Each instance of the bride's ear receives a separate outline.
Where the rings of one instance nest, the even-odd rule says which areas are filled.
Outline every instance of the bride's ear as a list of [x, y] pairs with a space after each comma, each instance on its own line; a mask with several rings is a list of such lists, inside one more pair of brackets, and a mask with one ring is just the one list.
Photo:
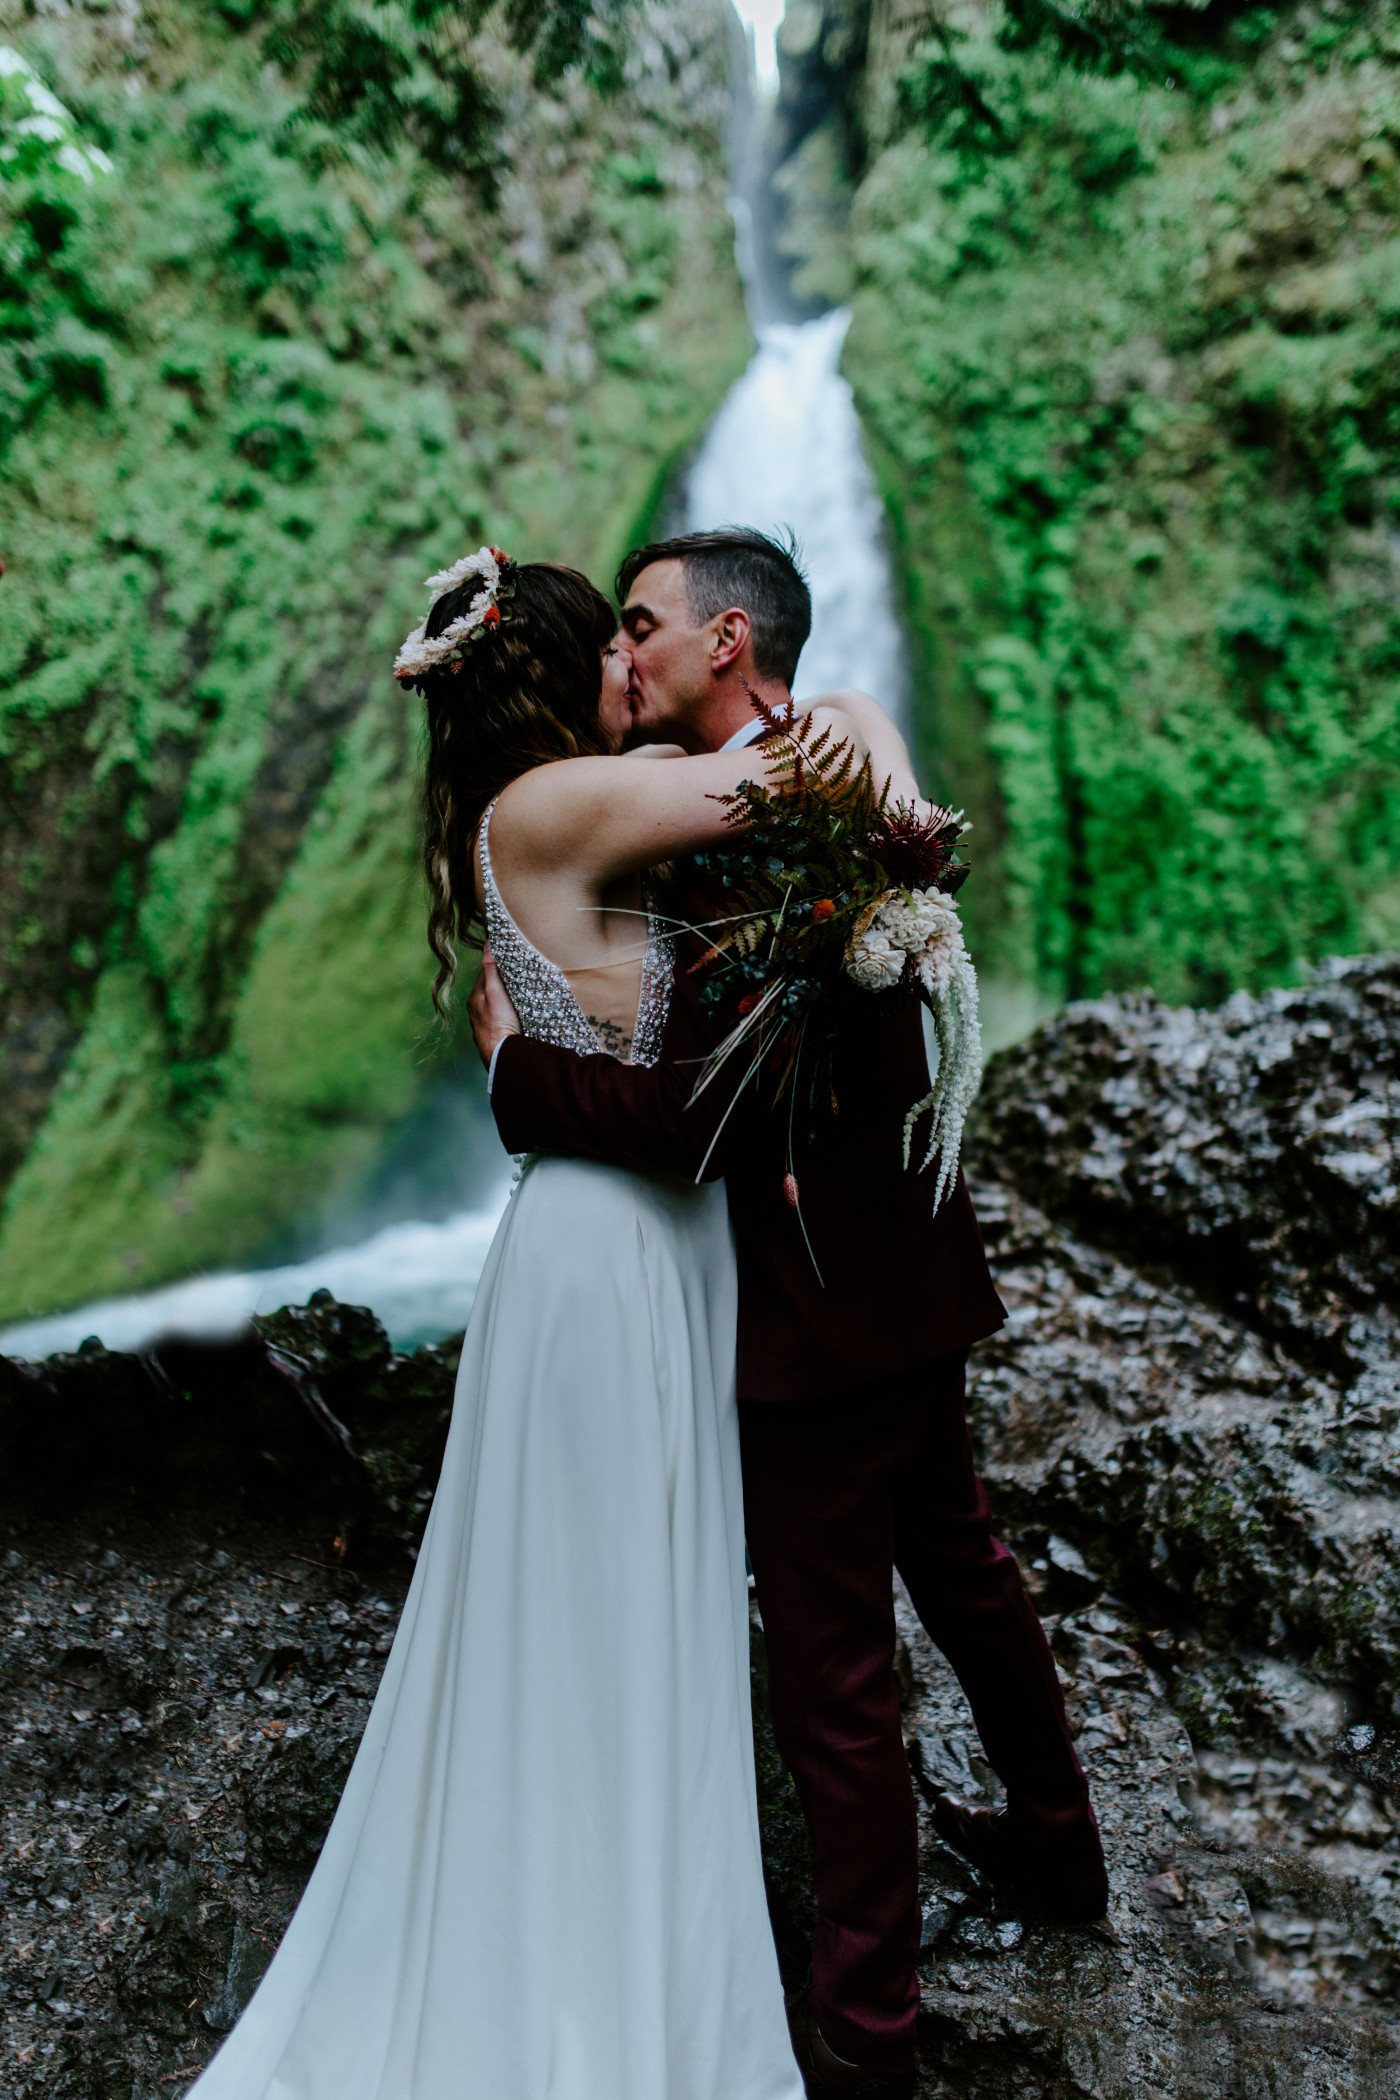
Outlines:
[[730, 608], [715, 618], [712, 628], [711, 659], [712, 669], [717, 673], [731, 669], [742, 655], [750, 637], [751, 623], [749, 614], [741, 608]]

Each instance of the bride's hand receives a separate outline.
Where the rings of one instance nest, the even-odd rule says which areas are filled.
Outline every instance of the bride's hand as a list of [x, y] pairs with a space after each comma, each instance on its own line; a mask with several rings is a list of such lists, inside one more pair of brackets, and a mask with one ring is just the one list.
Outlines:
[[489, 1070], [494, 1053], [506, 1036], [523, 1034], [519, 1016], [502, 982], [488, 943], [482, 950], [482, 966], [468, 999], [467, 1009], [476, 1046], [483, 1063]]

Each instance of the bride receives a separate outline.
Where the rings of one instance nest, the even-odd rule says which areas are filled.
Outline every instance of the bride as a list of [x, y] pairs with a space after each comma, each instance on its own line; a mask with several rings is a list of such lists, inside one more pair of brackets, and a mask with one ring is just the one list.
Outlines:
[[[304, 1898], [253, 2001], [193, 2093], [200, 2100], [802, 2100], [764, 1898], [751, 1746], [746, 1596], [735, 1382], [736, 1280], [724, 1191], [565, 1158], [529, 1159], [489, 1254], [466, 1337], [441, 1480], [392, 1653], [340, 1806]], [[458, 936], [482, 924], [526, 1032], [579, 1050], [654, 1063], [670, 998], [670, 953], [647, 870], [718, 837], [723, 795], [763, 763], [753, 748], [685, 758], [621, 752], [631, 724], [625, 651], [609, 603], [577, 572], [481, 551], [435, 579], [432, 613], [401, 650], [395, 673], [424, 694], [429, 730], [425, 841], [439, 1002], [450, 998]]]

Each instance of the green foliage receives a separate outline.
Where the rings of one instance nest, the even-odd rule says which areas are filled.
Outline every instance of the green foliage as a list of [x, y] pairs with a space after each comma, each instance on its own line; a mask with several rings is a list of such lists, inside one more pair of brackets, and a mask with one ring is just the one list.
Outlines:
[[[257, 30], [260, 53], [295, 85], [295, 100], [287, 118], [288, 125], [325, 127], [315, 138], [316, 151], [338, 156], [350, 142], [382, 153], [407, 143], [431, 167], [466, 178], [489, 198], [508, 164], [497, 136], [506, 118], [498, 83], [479, 33], [496, 11], [493, 0], [220, 0], [219, 11], [232, 30]], [[550, 88], [572, 70], [605, 92], [621, 86], [626, 39], [638, 0], [509, 0], [501, 13], [506, 42], [514, 52], [531, 54], [533, 85]]]
[[856, 318], [846, 353], [893, 524], [922, 687], [922, 728], [935, 789], [976, 818], [977, 876], [967, 908], [983, 964], [1064, 995], [1151, 982], [1165, 997], [1216, 1000], [1234, 987], [1292, 980], [1309, 957], [1400, 940], [1400, 612], [1392, 579], [1400, 531], [1400, 354], [1396, 348], [1400, 38], [1386, 9], [977, 8], [964, 4], [905, 52], [896, 80], [867, 81], [867, 105], [888, 111], [853, 208]]
[[[256, 1253], [358, 1170], [428, 1075], [429, 969], [411, 809], [418, 723], [387, 675], [398, 641], [423, 608], [421, 578], [483, 537], [606, 575], [747, 351], [719, 157], [722, 32], [705, 11], [656, 15], [660, 77], [607, 101], [577, 65], [541, 95], [534, 67], [572, 8], [517, 14], [512, 38], [488, 21], [469, 49], [501, 112], [492, 147], [514, 171], [493, 205], [470, 168], [446, 173], [407, 126], [370, 146], [358, 125], [307, 115], [310, 73], [269, 74], [262, 47], [277, 10], [218, 15], [170, 0], [145, 15], [152, 34], [138, 95], [126, 93], [106, 51], [66, 31], [31, 54], [115, 165], [111, 179], [0, 183], [0, 263], [23, 249], [0, 303], [0, 544], [8, 563], [0, 600], [0, 1177], [10, 1179], [0, 1246], [0, 1316]], [[422, 32], [466, 37], [456, 8], [421, 18]]]
[[113, 171], [107, 154], [80, 139], [70, 111], [48, 90], [22, 55], [9, 46], [0, 45], [0, 179], [12, 187], [46, 176], [59, 185], [60, 196], [64, 179], [88, 185]]

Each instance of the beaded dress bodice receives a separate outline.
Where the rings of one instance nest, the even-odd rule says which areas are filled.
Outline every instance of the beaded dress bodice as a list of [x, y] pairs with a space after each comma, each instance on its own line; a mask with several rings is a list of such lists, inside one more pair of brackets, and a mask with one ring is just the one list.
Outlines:
[[[531, 943], [515, 923], [505, 905], [495, 881], [489, 849], [489, 825], [495, 802], [485, 811], [479, 835], [485, 924], [495, 962], [527, 1036], [582, 1054], [608, 1054], [582, 1010], [564, 971]], [[673, 978], [672, 942], [659, 925], [650, 882], [646, 883], [647, 933], [637, 1014], [632, 1036], [631, 1063], [645, 1066], [656, 1064], [668, 1012]]]

